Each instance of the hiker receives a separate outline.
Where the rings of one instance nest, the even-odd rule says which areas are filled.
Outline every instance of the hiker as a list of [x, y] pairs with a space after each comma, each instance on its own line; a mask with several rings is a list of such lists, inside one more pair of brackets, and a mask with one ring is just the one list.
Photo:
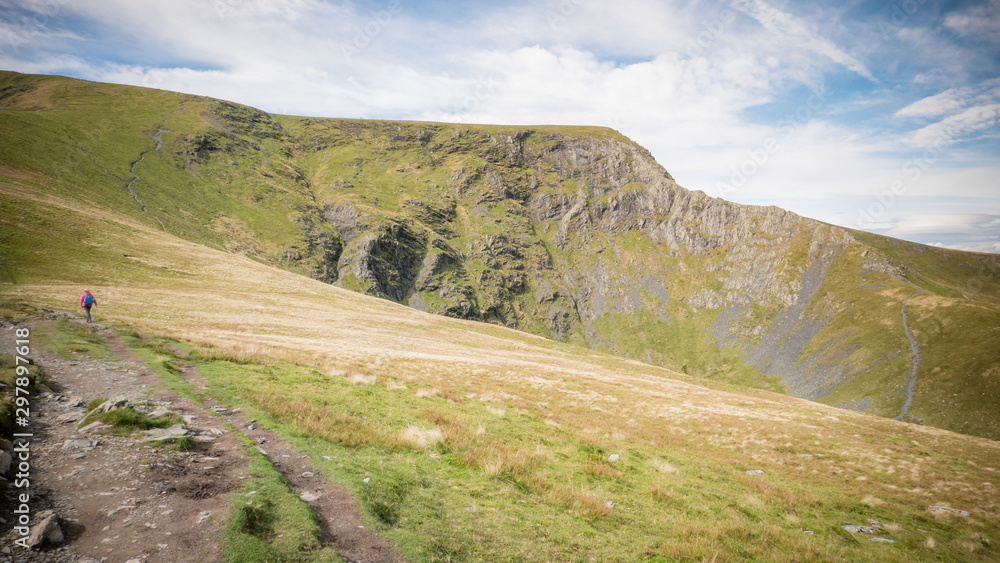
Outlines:
[[80, 299], [80, 306], [83, 307], [86, 313], [86, 323], [92, 323], [91, 312], [91, 307], [96, 305], [96, 300], [89, 290], [85, 290], [83, 294]]

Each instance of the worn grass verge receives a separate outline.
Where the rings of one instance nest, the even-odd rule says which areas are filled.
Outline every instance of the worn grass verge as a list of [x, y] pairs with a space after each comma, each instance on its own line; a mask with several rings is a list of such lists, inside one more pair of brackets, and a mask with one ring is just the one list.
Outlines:
[[[333, 550], [321, 546], [319, 525], [316, 515], [297, 495], [267, 457], [257, 451], [253, 442], [236, 428], [220, 419], [219, 423], [239, 438], [245, 446], [242, 452], [250, 458], [249, 477], [238, 490], [228, 494], [230, 511], [223, 524], [221, 551], [225, 561], [234, 563], [279, 562], [339, 562], [343, 560]], [[140, 357], [147, 366], [157, 371], [165, 385], [202, 407], [205, 393], [179, 376], [179, 367], [188, 364], [191, 360], [188, 354], [193, 349], [185, 343], [170, 339], [150, 337], [126, 330], [120, 334], [125, 345]], [[184, 442], [167, 447], [184, 447]]]

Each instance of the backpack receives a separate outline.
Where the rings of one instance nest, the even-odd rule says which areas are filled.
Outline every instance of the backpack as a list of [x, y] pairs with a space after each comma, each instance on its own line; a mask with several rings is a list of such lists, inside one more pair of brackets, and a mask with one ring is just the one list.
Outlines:
[[83, 302], [84, 306], [92, 306], [94, 302], [94, 297], [90, 294], [85, 294]]

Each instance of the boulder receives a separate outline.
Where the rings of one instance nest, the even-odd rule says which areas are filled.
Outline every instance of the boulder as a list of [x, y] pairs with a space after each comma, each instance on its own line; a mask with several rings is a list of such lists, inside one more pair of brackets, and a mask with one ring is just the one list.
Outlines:
[[58, 518], [56, 514], [50, 513], [37, 524], [33, 528], [27, 541], [28, 547], [35, 547], [40, 545], [45, 542], [52, 544], [58, 544], [64, 542], [64, 537], [58, 522]]
[[98, 413], [108, 412], [126, 407], [128, 403], [127, 397], [120, 395], [106, 401], [97, 407], [91, 412]]

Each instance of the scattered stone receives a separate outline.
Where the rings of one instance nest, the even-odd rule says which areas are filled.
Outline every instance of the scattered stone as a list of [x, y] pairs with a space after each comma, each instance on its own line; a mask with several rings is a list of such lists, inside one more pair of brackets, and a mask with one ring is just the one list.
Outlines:
[[619, 454], [615, 453], [617, 454], [611, 454], [608, 459], [613, 462], [616, 461], [618, 461], [620, 458]]
[[964, 516], [972, 515], [967, 511], [956, 509], [950, 507], [940, 506], [929, 506], [928, 509], [933, 513], [952, 513]]
[[766, 473], [763, 471], [758, 469], [754, 469], [752, 470], [747, 470], [745, 473], [748, 475], [755, 475], [753, 476], [759, 475], [763, 475]]
[[366, 477], [363, 479], [363, 483], [369, 483], [370, 481], [370, 477]]
[[94, 441], [84, 440], [68, 440], [63, 443], [62, 449], [91, 449], [99, 445], [99, 441]]
[[314, 477], [314, 473], [312, 472], [307, 471], [302, 474], [303, 479], [304, 478], [310, 478]]
[[179, 423], [172, 426], [166, 430], [175, 436], [180, 437], [184, 436], [188, 434], [188, 429], [183, 423]]
[[857, 525], [843, 525], [842, 528], [847, 531], [851, 533], [858, 533], [873, 534], [878, 532], [877, 528], [869, 526]]
[[875, 537], [868, 540], [872, 542], [887, 543], [889, 544], [896, 543], [895, 540], [893, 540], [886, 538], [879, 537]]
[[[124, 510], [132, 510], [136, 508], [135, 506], [131, 505], [121, 505], [108, 512], [108, 516], [111, 517], [120, 512]], [[129, 500], [125, 502], [130, 502]]]
[[319, 499], [321, 497], [308, 491], [301, 492], [300, 499], [306, 502], [313, 502]]
[[198, 519], [196, 523], [200, 524], [207, 520], [212, 516], [212, 512], [210, 511], [202, 511], [199, 515]]
[[810, 530], [803, 530], [803, 533], [809, 535], [814, 535], [815, 533], [814, 531]]
[[156, 418], [168, 414], [173, 413], [166, 406], [160, 406], [150, 412], [146, 415], [150, 418]]
[[106, 401], [91, 411], [91, 413], [103, 413], [108, 412], [126, 407], [128, 403], [128, 399], [123, 395], [120, 395]]
[[167, 429], [157, 428], [147, 430], [146, 437], [141, 440], [141, 442], [170, 441], [177, 437]]
[[82, 427], [78, 429], [78, 432], [83, 433], [95, 432], [105, 427], [106, 425], [99, 421], [95, 421]]
[[884, 526], [883, 524], [876, 520], [872, 519], [868, 519], [869, 524], [874, 527], [877, 528], [883, 528]]
[[612, 508], [615, 506], [613, 501], [609, 500], [606, 500], [602, 501], [602, 504], [610, 508]]
[[68, 412], [61, 415], [55, 418], [56, 422], [61, 424], [77, 422], [84, 416], [84, 412], [77, 411], [75, 412]]
[[212, 427], [214, 428], [210, 428], [206, 431], [214, 435], [219, 436], [225, 434], [226, 431], [222, 430], [223, 429], [216, 428]]
[[36, 547], [47, 541], [52, 544], [58, 544], [64, 542], [64, 536], [58, 524], [58, 518], [56, 514], [52, 513], [42, 519], [33, 529], [27, 541], [28, 547]]

